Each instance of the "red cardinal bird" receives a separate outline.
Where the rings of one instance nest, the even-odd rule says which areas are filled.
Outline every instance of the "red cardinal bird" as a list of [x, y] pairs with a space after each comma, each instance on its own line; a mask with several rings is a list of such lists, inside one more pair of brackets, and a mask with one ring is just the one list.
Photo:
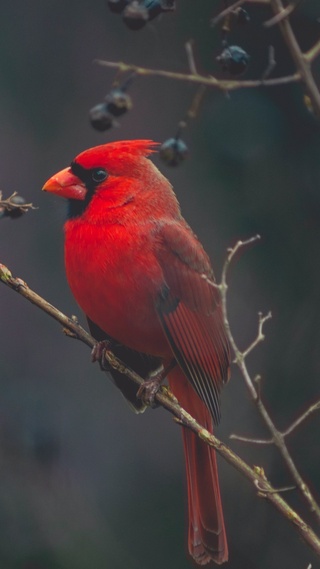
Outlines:
[[[149, 140], [134, 140], [106, 144], [84, 151], [75, 158], [71, 165], [48, 180], [43, 189], [69, 199], [69, 218], [65, 225], [65, 263], [68, 282], [76, 300], [88, 318], [90, 329], [97, 340], [112, 338], [116, 354], [129, 366], [139, 373], [147, 376], [162, 364], [164, 370], [168, 370], [168, 380], [172, 391], [184, 408], [211, 432], [220, 417], [219, 392], [229, 375], [230, 353], [222, 318], [218, 290], [209, 282], [215, 280], [208, 257], [197, 238], [181, 215], [178, 202], [170, 184], [147, 157], [157, 145]], [[188, 546], [191, 555], [200, 566], [212, 561], [221, 564], [229, 558], [220, 494], [215, 452], [188, 429], [182, 428], [187, 472], [189, 522]], [[122, 373], [111, 371], [115, 382], [138, 413], [145, 407], [136, 396], [137, 389]]]

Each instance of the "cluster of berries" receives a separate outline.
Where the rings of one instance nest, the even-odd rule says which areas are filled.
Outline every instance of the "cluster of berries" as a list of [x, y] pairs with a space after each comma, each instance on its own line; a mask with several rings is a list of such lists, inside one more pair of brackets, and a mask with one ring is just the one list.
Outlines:
[[[155, 18], [162, 12], [175, 10], [175, 0], [107, 0], [110, 10], [115, 13], [122, 14], [123, 20], [130, 29], [137, 30], [141, 28], [149, 21]], [[106, 96], [103, 102], [96, 105], [90, 110], [90, 121], [93, 128], [102, 132], [111, 128], [117, 124], [116, 119], [132, 108], [132, 101], [126, 89], [132, 80], [131, 76], [123, 86], [115, 86]], [[230, 17], [239, 24], [243, 25], [248, 23], [250, 19], [249, 13], [240, 6], [229, 15], [222, 28], [223, 34], [223, 52], [216, 58], [223, 70], [232, 75], [240, 75], [246, 70], [250, 57], [245, 50], [236, 45], [228, 45], [227, 36], [230, 31]], [[184, 161], [188, 154], [188, 149], [185, 143], [180, 137], [180, 129], [176, 136], [168, 139], [161, 145], [159, 153], [163, 162], [170, 166], [177, 166]]]
[[164, 12], [167, 12], [175, 10], [175, 0], [108, 0], [108, 6], [112, 12], [122, 14], [123, 21], [130, 30], [138, 30], [144, 27], [149, 22]]
[[[92, 127], [101, 132], [105, 131], [116, 125], [116, 118], [122, 115], [132, 108], [132, 99], [126, 91], [130, 80], [121, 87], [114, 87], [106, 96], [103, 102], [96, 105], [89, 111], [90, 120]], [[170, 166], [177, 166], [185, 159], [188, 153], [187, 147], [178, 134], [176, 137], [170, 138], [161, 145], [159, 153], [163, 162]]]
[[127, 85], [123, 85], [125, 86], [113, 88], [106, 96], [103, 102], [96, 105], [89, 111], [89, 115], [91, 124], [95, 129], [102, 132], [116, 125], [116, 118], [122, 115], [132, 108], [132, 101], [126, 90]]

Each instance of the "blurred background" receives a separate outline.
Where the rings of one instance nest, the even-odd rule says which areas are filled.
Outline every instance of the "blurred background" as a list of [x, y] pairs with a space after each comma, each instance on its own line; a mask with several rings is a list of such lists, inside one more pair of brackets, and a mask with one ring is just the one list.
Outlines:
[[[59, 325], [10, 290], [0, 286], [1, 327], [0, 400], [0, 569], [129, 569], [192, 568], [186, 553], [186, 492], [180, 431], [169, 415], [159, 408], [136, 417], [99, 367], [90, 363], [90, 352], [85, 346], [62, 335]], [[272, 311], [274, 318], [265, 325], [266, 339], [247, 360], [253, 376], [261, 373], [263, 398], [278, 427], [284, 428], [319, 396], [320, 222], [320, 122], [304, 107], [302, 86], [290, 86], [236, 91], [228, 95], [208, 90], [198, 116], [182, 134], [189, 148], [189, 157], [179, 168], [169, 168], [155, 156], [154, 161], [174, 185], [184, 214], [209, 253], [219, 279], [227, 248], [240, 239], [261, 233], [261, 242], [243, 255], [230, 274], [229, 311], [232, 329], [239, 346], [244, 349], [257, 334], [257, 311]], [[0, 30], [0, 187], [5, 196], [16, 190], [38, 208], [18, 220], [0, 219], [0, 261], [61, 310], [85, 322], [69, 291], [64, 275], [62, 227], [66, 214], [63, 200], [39, 192], [44, 182], [85, 148], [117, 139], [150, 138], [160, 142], [176, 134], [178, 122], [185, 117], [196, 90], [194, 86], [158, 78], [137, 78], [130, 87], [134, 108], [119, 120], [120, 126], [102, 133], [92, 129], [87, 112], [109, 92], [116, 73], [92, 62], [99, 58], [188, 73], [184, 43], [193, 37], [196, 62], [200, 72], [225, 77], [215, 59], [221, 51], [221, 31], [210, 27], [210, 20], [223, 6], [223, 2], [180, 0], [175, 12], [161, 15], [139, 31], [130, 31], [103, 1], [84, 0], [13, 0], [2, 3]], [[318, 562], [289, 525], [265, 501], [257, 499], [254, 489], [231, 467], [219, 459], [221, 485], [230, 550], [229, 569], [305, 568]], [[228, 441], [231, 433], [257, 437], [268, 436], [236, 369], [223, 394], [222, 422], [216, 434], [251, 464], [262, 466], [276, 487], [293, 484], [275, 449]], [[292, 73], [294, 68], [277, 28], [265, 29], [261, 24], [272, 15], [266, 8], [248, 7], [252, 22], [245, 26], [234, 26], [228, 41], [244, 48], [251, 56], [246, 78], [260, 78], [267, 65], [268, 45], [275, 46], [277, 64], [274, 77]], [[320, 415], [312, 416], [287, 442], [300, 471], [318, 498], [320, 473], [319, 449]], [[319, 2], [306, 0], [291, 19], [302, 49], [308, 49], [319, 36]], [[285, 496], [309, 521], [313, 521], [296, 491]], [[315, 76], [319, 80], [319, 65], [314, 64]]]

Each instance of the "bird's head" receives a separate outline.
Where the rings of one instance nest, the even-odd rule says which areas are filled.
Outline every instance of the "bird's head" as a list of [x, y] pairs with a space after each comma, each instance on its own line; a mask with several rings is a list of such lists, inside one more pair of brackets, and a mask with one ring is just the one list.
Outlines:
[[[43, 190], [60, 196], [69, 200], [71, 217], [82, 214], [97, 192], [111, 203], [121, 205], [122, 200], [128, 199], [128, 194], [134, 192], [141, 182], [147, 182], [149, 177], [155, 177], [155, 172], [161, 175], [146, 157], [154, 151], [157, 143], [147, 140], [134, 140], [130, 141], [119, 141], [91, 148], [81, 153], [72, 161], [70, 166], [62, 170], [50, 178], [43, 186]], [[100, 190], [108, 190], [108, 192], [100, 192]]]

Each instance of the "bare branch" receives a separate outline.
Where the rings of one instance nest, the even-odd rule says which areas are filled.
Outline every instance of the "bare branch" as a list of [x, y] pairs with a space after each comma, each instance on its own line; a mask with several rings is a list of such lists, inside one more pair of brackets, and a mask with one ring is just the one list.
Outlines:
[[190, 41], [186, 42], [185, 47], [188, 59], [189, 66], [190, 72], [193, 75], [198, 75], [197, 69], [196, 67], [193, 49], [194, 44], [193, 40], [188, 40]]
[[239, 436], [241, 435], [231, 434], [229, 438], [233, 440], [236, 440], [242, 442], [253, 444], [262, 445], [269, 445], [274, 444], [274, 443], [273, 439], [259, 439], [247, 437]]
[[136, 75], [145, 76], [154, 76], [198, 84], [206, 85], [209, 87], [218, 89], [225, 92], [243, 88], [253, 88], [269, 86], [277, 86], [285, 84], [297, 82], [301, 80], [300, 72], [298, 72], [291, 75], [278, 78], [263, 80], [262, 79], [256, 80], [219, 80], [212, 75], [208, 76], [188, 74], [184, 73], [146, 68], [122, 62], [116, 62], [101, 60], [95, 60], [95, 63], [104, 67], [119, 69], [122, 72], [134, 71]]
[[227, 16], [231, 13], [233, 12], [239, 7], [245, 3], [265, 4], [269, 4], [269, 0], [237, 0], [236, 2], [229, 6], [219, 13], [216, 17], [211, 20], [211, 26], [213, 27], [215, 26]]
[[318, 40], [310, 50], [304, 54], [304, 57], [307, 62], [311, 63], [314, 59], [320, 55], [320, 40]]
[[[282, 437], [284, 438], [291, 434], [295, 430], [312, 414], [320, 410], [320, 400], [313, 404], [301, 415], [284, 431], [279, 431]], [[242, 442], [253, 444], [262, 445], [269, 445], [274, 444], [274, 440], [272, 438], [268, 439], [259, 439], [237, 435], [232, 433], [229, 438], [235, 440]]]
[[270, 312], [266, 315], [264, 317], [260, 311], [258, 314], [259, 319], [258, 332], [256, 339], [252, 342], [252, 343], [242, 354], [242, 355], [245, 359], [249, 353], [260, 343], [265, 340], [265, 336], [263, 333], [263, 326], [266, 321], [272, 318], [272, 313]]
[[130, 71], [141, 76], [155, 76], [197, 84], [203, 85], [220, 90], [226, 93], [238, 89], [277, 86], [301, 81], [305, 86], [310, 102], [310, 107], [315, 114], [320, 117], [320, 94], [312, 73], [310, 64], [320, 53], [320, 39], [305, 55], [301, 50], [289, 21], [289, 16], [296, 7], [299, 0], [295, 4], [291, 3], [285, 7], [282, 0], [237, 0], [232, 5], [228, 6], [212, 19], [211, 25], [215, 25], [227, 17], [245, 3], [269, 5], [274, 12], [274, 16], [263, 24], [268, 27], [278, 24], [296, 67], [296, 72], [292, 75], [268, 79], [276, 64], [274, 57], [274, 51], [272, 46], [269, 51], [269, 63], [261, 79], [257, 80], [251, 80], [217, 79], [214, 75], [207, 76], [199, 74], [196, 68], [191, 41], [186, 44], [190, 73], [183, 73], [164, 70], [151, 69], [121, 62], [97, 60], [95, 62], [102, 66], [116, 69], [121, 73]]
[[296, 6], [296, 4], [290, 4], [286, 7], [280, 12], [265, 22], [263, 23], [264, 27], [269, 28], [277, 24], [287, 17], [295, 10]]
[[312, 405], [297, 419], [283, 432], [282, 433], [283, 437], [285, 437], [292, 433], [295, 429], [301, 425], [309, 416], [315, 412], [320, 410], [320, 400], [318, 401]]
[[[288, 48], [294, 61], [311, 101], [314, 112], [317, 116], [320, 116], [320, 94], [312, 74], [310, 66], [310, 61], [302, 52], [287, 16], [285, 18], [279, 21], [278, 24]], [[269, 0], [272, 8], [276, 16], [279, 16], [284, 10], [282, 0]]]
[[[294, 481], [311, 510], [320, 521], [320, 508], [313, 496], [308, 486], [301, 476], [287, 448], [284, 435], [277, 429], [262, 401], [259, 392], [255, 386], [247, 367], [246, 362], [246, 357], [260, 340], [263, 335], [262, 327], [265, 320], [261, 315], [259, 325], [258, 336], [251, 346], [244, 352], [240, 351], [231, 332], [227, 309], [227, 289], [228, 291], [227, 277], [230, 264], [239, 250], [253, 243], [259, 239], [259, 235], [245, 241], [238, 241], [232, 249], [228, 249], [228, 255], [223, 267], [222, 274], [221, 284], [219, 285], [222, 302], [222, 309], [224, 322], [229, 340], [235, 355], [235, 362], [239, 368], [251, 397], [255, 403], [264, 422], [268, 428], [272, 436], [273, 444], [278, 448], [291, 475]], [[261, 443], [265, 445], [270, 443]]]
[[227, 16], [235, 10], [246, 2], [246, 0], [238, 0], [220, 12], [219, 13], [216, 17], [212, 19], [210, 23], [213, 28], [215, 26]]
[[187, 117], [190, 119], [194, 119], [198, 116], [199, 110], [205, 94], [207, 87], [203, 85], [200, 85], [197, 89], [197, 90], [193, 99], [190, 107], [187, 112]]
[[273, 46], [269, 46], [268, 59], [268, 64], [262, 76], [262, 80], [266, 82], [267, 79], [271, 74], [276, 66], [275, 54], [275, 50]]
[[[189, 428], [207, 444], [211, 446], [230, 464], [258, 489], [258, 496], [265, 498], [276, 508], [297, 531], [306, 544], [320, 557], [320, 540], [312, 529], [289, 505], [269, 482], [262, 468], [256, 466], [252, 468], [247, 464], [226, 445], [204, 428], [179, 405], [167, 388], [162, 388], [156, 395], [156, 400], [175, 417], [177, 423]], [[73, 337], [76, 337], [91, 348], [96, 345], [95, 339], [86, 332], [82, 327], [78, 325], [75, 319], [68, 317], [32, 290], [28, 286], [22, 279], [13, 277], [9, 269], [5, 266], [0, 264], [0, 281], [45, 312], [66, 328], [72, 332]], [[111, 351], [106, 350], [105, 358], [113, 368], [125, 374], [138, 385], [144, 384], [144, 380], [115, 357]]]
[[[294, 490], [297, 488], [294, 486], [286, 486], [288, 487], [283, 487], [271, 490], [272, 493], [281, 493]], [[263, 492], [265, 493], [270, 492], [260, 487], [259, 482], [260, 481], [256, 481], [254, 485], [258, 488], [259, 492]]]

